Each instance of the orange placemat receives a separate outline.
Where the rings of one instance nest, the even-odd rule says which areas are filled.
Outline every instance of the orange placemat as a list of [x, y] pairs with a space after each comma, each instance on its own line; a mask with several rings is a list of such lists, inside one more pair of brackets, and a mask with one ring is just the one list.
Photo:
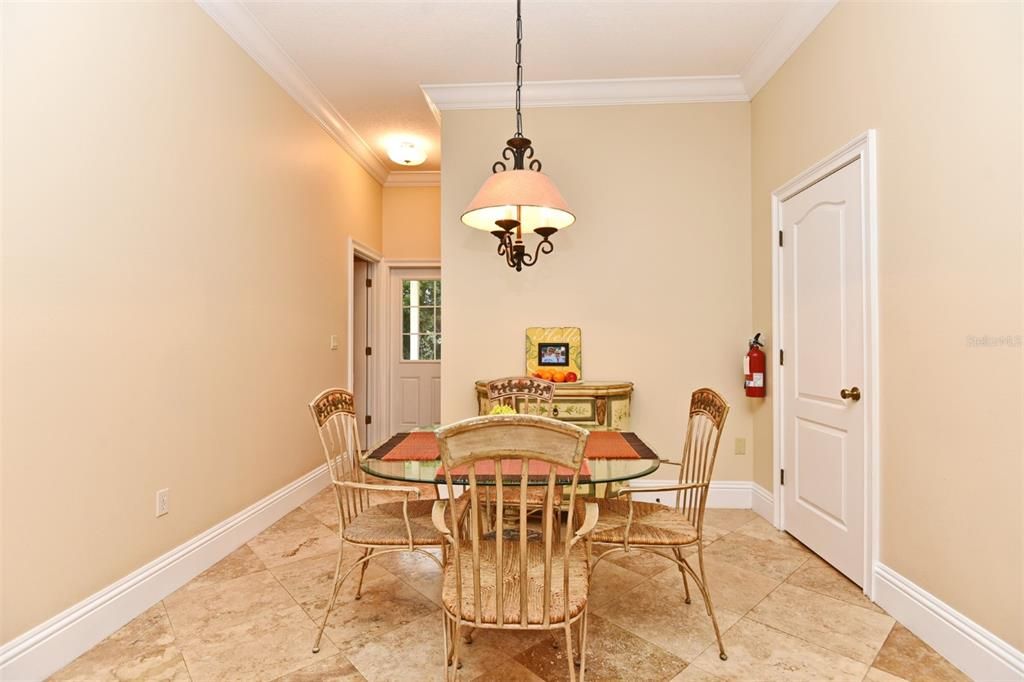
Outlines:
[[[552, 465], [546, 462], [535, 460], [530, 460], [528, 470], [528, 477], [533, 480], [546, 480]], [[518, 478], [521, 474], [521, 462], [517, 460], [502, 460], [502, 471], [503, 479], [511, 477]], [[495, 474], [494, 460], [485, 460], [476, 463], [476, 476], [487, 477], [493, 478]], [[556, 474], [557, 479], [571, 479], [574, 470], [564, 467], [558, 466]], [[460, 466], [452, 470], [453, 478], [465, 479], [468, 475], [469, 466]], [[580, 470], [580, 478], [589, 477], [590, 471], [585, 459]], [[437, 469], [436, 480], [445, 480], [445, 468], [442, 466]]]
[[431, 431], [408, 433], [386, 453], [380, 458], [384, 461], [391, 461], [400, 460], [404, 461], [417, 460], [427, 461], [439, 459], [439, 452], [435, 433]]
[[[439, 453], [435, 433], [428, 431], [396, 435], [381, 447], [382, 454], [377, 457], [384, 461], [427, 461], [439, 459]], [[606, 431], [592, 431], [589, 436], [584, 453], [586, 459], [635, 459], [644, 457], [638, 449], [648, 451], [646, 447], [634, 434]]]
[[610, 431], [592, 431], [589, 435], [584, 452], [585, 458], [596, 459], [637, 459], [641, 457], [621, 433]]

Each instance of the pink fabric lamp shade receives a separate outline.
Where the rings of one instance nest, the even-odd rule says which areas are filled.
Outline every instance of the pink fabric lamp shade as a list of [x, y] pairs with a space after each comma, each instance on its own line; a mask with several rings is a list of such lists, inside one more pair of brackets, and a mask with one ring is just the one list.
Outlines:
[[461, 219], [468, 226], [488, 232], [500, 229], [494, 222], [503, 219], [520, 220], [523, 233], [532, 233], [537, 228], [550, 227], [560, 229], [570, 226], [575, 220], [559, 190], [546, 175], [538, 171], [521, 169], [504, 171], [492, 174], [484, 183], [467, 208]]

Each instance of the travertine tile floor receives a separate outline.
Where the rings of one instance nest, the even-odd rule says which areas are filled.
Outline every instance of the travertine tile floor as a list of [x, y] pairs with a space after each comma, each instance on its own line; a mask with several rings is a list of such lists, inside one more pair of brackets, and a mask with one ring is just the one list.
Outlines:
[[[330, 490], [324, 491], [56, 674], [54, 680], [331, 680], [426, 680], [442, 678], [439, 568], [427, 558], [402, 553], [383, 556], [367, 572], [362, 601], [353, 601], [354, 582], [347, 584], [329, 623], [319, 655], [310, 653], [317, 623], [324, 610], [336, 557], [336, 516]], [[621, 555], [598, 564], [591, 593], [587, 678], [594, 680], [666, 680], [701, 682], [719, 680], [864, 680], [870, 682], [964, 680], [965, 676], [861, 594], [860, 590], [787, 534], [780, 533], [749, 510], [707, 510], [706, 568], [729, 659], [719, 661], [711, 624], [698, 597], [684, 604], [680, 576], [672, 563], [641, 553]], [[514, 680], [567, 679], [563, 634], [478, 631], [473, 644], [465, 647], [462, 679]]]

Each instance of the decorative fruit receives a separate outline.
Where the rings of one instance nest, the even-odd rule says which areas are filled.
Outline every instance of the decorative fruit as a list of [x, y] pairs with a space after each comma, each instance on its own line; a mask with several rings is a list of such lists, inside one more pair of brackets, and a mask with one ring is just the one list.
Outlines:
[[515, 410], [511, 406], [505, 405], [495, 405], [490, 411], [490, 415], [500, 415], [515, 414]]
[[565, 374], [564, 381], [568, 383], [573, 383], [578, 381], [578, 377], [576, 373], [570, 371]]
[[536, 371], [531, 374], [531, 377], [541, 379], [543, 378], [542, 373], [541, 371]]
[[539, 378], [548, 381], [553, 381], [553, 372], [547, 369], [543, 369], [538, 372]]
[[552, 381], [557, 383], [561, 383], [566, 381], [566, 372], [559, 370], [553, 373], [552, 377]]

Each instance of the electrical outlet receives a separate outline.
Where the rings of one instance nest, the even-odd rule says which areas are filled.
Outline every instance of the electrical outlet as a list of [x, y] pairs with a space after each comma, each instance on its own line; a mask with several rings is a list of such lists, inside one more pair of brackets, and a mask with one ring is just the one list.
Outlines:
[[159, 517], [165, 515], [169, 512], [169, 489], [163, 489], [156, 492], [156, 516]]
[[330, 340], [330, 350], [337, 350], [339, 346], [338, 339], [337, 335], [331, 335]]
[[735, 454], [739, 456], [746, 454], [746, 438], [735, 438]]

